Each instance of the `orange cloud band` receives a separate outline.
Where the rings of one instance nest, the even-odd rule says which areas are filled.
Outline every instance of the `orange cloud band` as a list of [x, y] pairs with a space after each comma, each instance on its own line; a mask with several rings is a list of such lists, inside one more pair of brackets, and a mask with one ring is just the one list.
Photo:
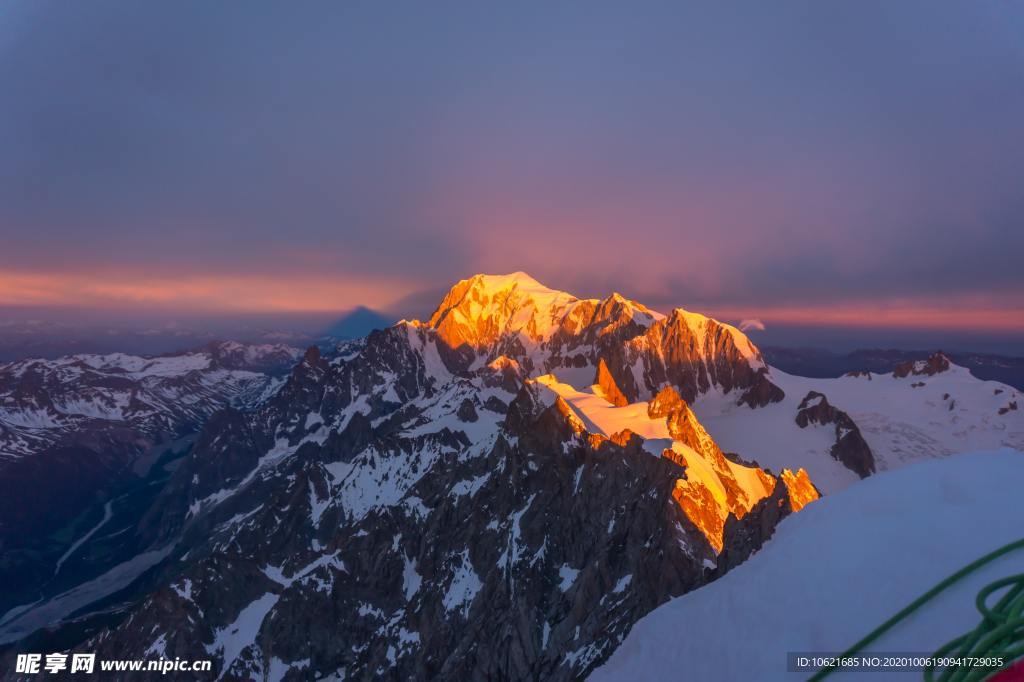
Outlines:
[[392, 278], [290, 276], [284, 277], [234, 276], [190, 276], [181, 278], [118, 276], [83, 274], [49, 274], [0, 271], [0, 305], [123, 308], [151, 306], [201, 311], [272, 312], [325, 312], [343, 310], [360, 304], [383, 309], [416, 287], [413, 283]]

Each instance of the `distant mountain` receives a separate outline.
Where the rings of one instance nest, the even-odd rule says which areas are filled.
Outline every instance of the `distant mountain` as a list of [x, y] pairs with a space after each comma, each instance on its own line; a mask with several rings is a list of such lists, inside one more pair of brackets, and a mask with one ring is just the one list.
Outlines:
[[190, 446], [157, 460], [143, 496], [111, 499], [61, 536], [67, 562], [108, 555], [109, 534], [134, 538], [82, 584], [60, 583], [0, 616], [0, 642], [25, 637], [21, 650], [75, 649], [110, 658], [213, 658], [217, 678], [227, 680], [378, 679], [581, 680], [609, 657], [636, 622], [672, 597], [692, 592], [730, 572], [769, 540], [781, 520], [888, 468], [966, 450], [1005, 446], [1024, 449], [1024, 411], [1013, 387], [977, 379], [941, 354], [897, 367], [891, 372], [815, 380], [773, 369], [745, 333], [683, 308], [662, 313], [614, 293], [602, 299], [583, 299], [544, 286], [524, 273], [475, 276], [456, 283], [427, 321], [404, 321], [346, 342], [308, 349], [269, 398], [214, 411]]
[[0, 462], [35, 455], [46, 448], [91, 442], [103, 450], [138, 449], [138, 437], [157, 443], [187, 427], [198, 428], [212, 412], [230, 403], [255, 404], [263, 393], [275, 384], [274, 378], [286, 375], [302, 352], [284, 345], [252, 345], [233, 342], [214, 342], [196, 350], [155, 356], [139, 356], [121, 353], [102, 355], [73, 355], [51, 360], [31, 359], [0, 365]]
[[161, 324], [138, 321], [130, 325], [126, 322], [33, 320], [29, 319], [5, 319], [6, 308], [0, 307], [0, 363], [17, 361], [28, 358], [53, 359], [75, 355], [105, 355], [119, 353], [148, 356], [180, 352], [183, 348], [196, 348], [228, 337], [252, 345], [283, 344], [304, 347], [317, 338], [322, 321], [298, 320], [270, 320], [265, 324], [257, 324], [257, 320], [220, 321], [198, 320], [180, 324]]
[[[769, 364], [792, 374], [810, 377], [837, 377], [849, 372], [864, 371], [879, 373], [892, 372], [900, 363], [925, 359], [936, 351], [914, 351], [890, 349], [862, 349], [843, 354], [817, 348], [763, 347], [762, 351]], [[953, 362], [968, 369], [980, 379], [998, 381], [1024, 391], [1024, 358], [981, 353], [961, 352], [946, 353]]]
[[359, 306], [336, 321], [323, 331], [324, 336], [342, 340], [360, 338], [365, 336], [373, 331], [384, 329], [394, 324], [396, 320], [384, 314], [363, 306]]
[[258, 404], [280, 386], [301, 352], [287, 346], [214, 342], [193, 351], [147, 357], [119, 353], [104, 355], [75, 355], [52, 360], [33, 359], [0, 365], [0, 512], [0, 546], [5, 560], [0, 563], [0, 578], [6, 586], [0, 610], [33, 589], [54, 572], [54, 565], [71, 543], [81, 514], [98, 500], [109, 499], [115, 490], [144, 477], [166, 449], [187, 446], [180, 439], [198, 431], [210, 415], [227, 406], [250, 407]]

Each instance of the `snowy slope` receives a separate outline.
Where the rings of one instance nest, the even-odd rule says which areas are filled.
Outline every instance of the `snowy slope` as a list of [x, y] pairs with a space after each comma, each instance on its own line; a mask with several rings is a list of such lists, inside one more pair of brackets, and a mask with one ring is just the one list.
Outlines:
[[[648, 402], [644, 401], [634, 402], [622, 407], [615, 406], [595, 391], [598, 387], [592, 386], [585, 390], [577, 390], [571, 385], [561, 382], [552, 373], [537, 378], [536, 382], [547, 389], [554, 395], [560, 396], [571, 406], [590, 432], [610, 437], [616, 433], [628, 429], [645, 439], [664, 440], [672, 440], [665, 419], [653, 419], [648, 416]], [[663, 447], [671, 447], [666, 443]]]
[[[595, 681], [678, 678], [684, 670], [688, 679], [729, 681], [798, 679], [785, 671], [787, 651], [841, 651], [946, 576], [980, 556], [1024, 535], [1024, 508], [1018, 503], [1024, 486], [1024, 454], [1006, 451], [961, 455], [919, 463], [897, 471], [881, 473], [786, 518], [761, 552], [714, 583], [665, 604], [638, 622], [610, 660], [589, 678]], [[973, 598], [981, 586], [997, 578], [1024, 571], [1024, 553], [1017, 553], [977, 572], [887, 634], [870, 649], [877, 652], [930, 652], [978, 623]], [[836, 675], [835, 679], [855, 679], [854, 675]], [[866, 679], [885, 679], [874, 673]]]
[[710, 392], [692, 406], [703, 424], [724, 450], [736, 452], [774, 470], [804, 467], [822, 492], [835, 492], [857, 481], [859, 477], [827, 454], [834, 440], [833, 429], [815, 425], [801, 429], [795, 422], [799, 404], [809, 391], [817, 391], [854, 420], [874, 454], [878, 472], [893, 469], [914, 461], [950, 455], [959, 452], [1007, 448], [1024, 450], [1024, 410], [998, 411], [1013, 402], [1022, 403], [1019, 392], [1008, 385], [974, 378], [967, 369], [951, 364], [948, 370], [929, 376], [896, 377], [891, 373], [820, 379], [799, 377], [771, 368], [771, 379], [786, 392], [784, 400], [751, 411], [728, 397]]

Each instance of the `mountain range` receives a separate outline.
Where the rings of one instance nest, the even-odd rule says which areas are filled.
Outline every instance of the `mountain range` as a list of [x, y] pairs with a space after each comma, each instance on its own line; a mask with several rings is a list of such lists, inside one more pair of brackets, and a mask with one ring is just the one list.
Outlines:
[[[329, 348], [237, 347], [239, 364], [227, 365], [219, 349], [156, 359], [88, 356], [0, 367], [5, 462], [40, 462], [20, 479], [45, 486], [44, 469], [113, 460], [123, 474], [92, 484], [105, 492], [71, 521], [53, 521], [48, 550], [23, 551], [59, 579], [43, 583], [24, 579], [0, 619], [0, 639], [23, 648], [93, 651], [110, 658], [213, 658], [216, 679], [584, 679], [608, 659], [637, 623], [668, 600], [699, 591], [736, 568], [768, 541], [781, 521], [884, 471], [965, 451], [1001, 448], [1024, 450], [1024, 417], [1017, 388], [976, 378], [942, 354], [904, 362], [886, 374], [863, 372], [835, 378], [805, 378], [773, 368], [744, 332], [681, 307], [662, 313], [614, 293], [603, 299], [582, 299], [544, 286], [524, 273], [475, 276], [454, 285], [427, 321], [403, 321]], [[6, 578], [25, 574], [5, 564]], [[59, 459], [50, 451], [79, 448]]]
[[[896, 367], [909, 361], [925, 360], [938, 351], [886, 349], [861, 349], [845, 353], [839, 353], [819, 348], [793, 348], [769, 346], [761, 347], [766, 359], [772, 366], [796, 375], [821, 378], [838, 377], [849, 372], [866, 371], [877, 373], [886, 373], [894, 371]], [[955, 351], [946, 354], [955, 363], [970, 370], [973, 375], [981, 379], [998, 381], [1024, 391], [1024, 358], [986, 353]]]

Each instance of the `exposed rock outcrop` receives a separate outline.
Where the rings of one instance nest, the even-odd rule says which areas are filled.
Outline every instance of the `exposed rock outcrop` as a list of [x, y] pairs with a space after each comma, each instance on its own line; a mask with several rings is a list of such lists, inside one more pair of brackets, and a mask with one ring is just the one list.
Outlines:
[[609, 371], [604, 358], [599, 358], [598, 363], [597, 371], [594, 383], [600, 388], [603, 396], [612, 404], [620, 407], [627, 405], [629, 401], [619, 388]]
[[781, 473], [780, 477], [785, 485], [788, 493], [788, 498], [792, 511], [797, 512], [810, 503], [820, 498], [820, 493], [811, 481], [807, 473], [803, 468], [795, 472], [785, 468]]
[[926, 360], [910, 361], [904, 362], [896, 366], [893, 372], [893, 376], [897, 378], [904, 378], [910, 376], [931, 376], [949, 370], [951, 364], [949, 359], [945, 354], [940, 351], [933, 354]]
[[856, 424], [846, 413], [831, 405], [823, 394], [811, 390], [800, 403], [795, 420], [798, 426], [805, 428], [812, 424], [823, 425], [834, 425], [835, 441], [830, 450], [832, 456], [863, 478], [875, 472], [874, 456]]
[[[687, 479], [677, 482], [674, 497], [690, 518], [705, 534], [716, 550], [722, 551], [728, 517], [743, 519], [753, 507], [775, 491], [777, 482], [773, 476], [758, 467], [741, 464], [727, 458], [676, 390], [666, 386], [648, 404], [648, 416], [652, 419], [665, 418], [670, 436], [684, 447], [665, 449], [662, 455], [688, 469]], [[715, 480], [698, 476], [688, 468], [692, 465], [711, 468]], [[700, 463], [689, 461], [686, 448], [699, 455]], [[801, 508], [806, 502], [817, 498], [816, 491], [813, 497], [794, 504], [795, 509]], [[810, 484], [805, 471], [800, 470], [801, 480]], [[795, 480], [796, 475], [787, 470], [783, 473]], [[716, 495], [724, 495], [724, 500], [716, 499]], [[807, 496], [807, 491], [802, 489], [800, 494]]]

